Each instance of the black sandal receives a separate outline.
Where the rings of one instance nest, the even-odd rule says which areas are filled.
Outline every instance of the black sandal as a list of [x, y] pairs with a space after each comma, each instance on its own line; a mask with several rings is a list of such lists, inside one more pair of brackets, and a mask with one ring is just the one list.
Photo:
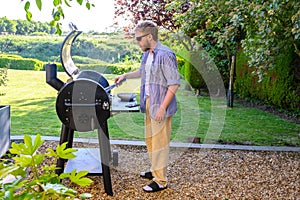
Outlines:
[[163, 190], [167, 188], [167, 186], [165, 187], [161, 186], [157, 183], [153, 181], [154, 182], [152, 182], [148, 185], [143, 187], [143, 190], [146, 192], [155, 192]]
[[140, 177], [151, 180], [155, 177], [152, 176], [152, 174], [149, 170], [149, 172], [141, 172]]

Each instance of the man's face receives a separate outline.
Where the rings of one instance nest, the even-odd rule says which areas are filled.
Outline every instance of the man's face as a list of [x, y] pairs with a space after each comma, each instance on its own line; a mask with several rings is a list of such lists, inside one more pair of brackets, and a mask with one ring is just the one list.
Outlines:
[[136, 31], [135, 35], [136, 41], [139, 46], [143, 52], [145, 52], [149, 50], [150, 50], [150, 40], [151, 34], [145, 33], [138, 31]]

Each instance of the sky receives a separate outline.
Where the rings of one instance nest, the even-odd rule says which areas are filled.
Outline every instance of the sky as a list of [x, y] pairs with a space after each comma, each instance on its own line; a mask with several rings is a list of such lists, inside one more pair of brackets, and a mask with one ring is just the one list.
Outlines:
[[[100, 32], [106, 31], [108, 27], [113, 24], [114, 8], [113, 4], [113, 0], [90, 0], [90, 3], [94, 3], [96, 7], [91, 7], [90, 11], [84, 6], [86, 5], [80, 6], [78, 5], [75, 0], [73, 0], [71, 4], [72, 6], [71, 8], [67, 6], [63, 8], [65, 14], [65, 18], [62, 22], [62, 26], [63, 30], [68, 30], [68, 24], [71, 22], [77, 26], [79, 30], [86, 32], [92, 30]], [[26, 13], [24, 9], [25, 1], [17, 0], [0, 0], [1, 4], [0, 9], [0, 17], [5, 17], [5, 16], [9, 19], [15, 19], [13, 20], [22, 19], [26, 20]], [[30, 10], [33, 14], [32, 21], [50, 22], [52, 19], [51, 12], [52, 14], [53, 5], [52, 7], [53, 0], [42, 0], [42, 9], [41, 11], [36, 7], [35, 0], [31, 0]]]

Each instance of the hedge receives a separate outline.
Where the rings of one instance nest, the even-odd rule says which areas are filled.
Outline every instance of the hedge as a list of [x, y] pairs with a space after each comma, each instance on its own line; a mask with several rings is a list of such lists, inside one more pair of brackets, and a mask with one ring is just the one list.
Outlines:
[[283, 51], [276, 59], [274, 68], [267, 71], [261, 82], [258, 81], [258, 76], [253, 75], [254, 68], [249, 68], [247, 64], [247, 59], [242, 50], [237, 54], [235, 89], [236, 93], [245, 99], [257, 100], [264, 103], [264, 104], [287, 110], [300, 111], [300, 96], [297, 92], [297, 88], [294, 87], [295, 83], [300, 82], [295, 77], [293, 70], [295, 64], [295, 60], [298, 59], [294, 52], [292, 48], [288, 48]]
[[20, 56], [16, 55], [4, 54], [0, 54], [0, 68], [18, 69], [21, 70], [34, 70], [39, 71], [43, 69], [43, 62], [40, 61], [36, 59], [30, 58], [24, 58]]
[[[112, 64], [106, 63], [108, 64], [76, 64], [77, 67], [81, 70], [93, 70], [98, 72], [102, 74], [118, 74], [118, 75], [135, 70], [136, 68], [137, 70], [137, 65], [125, 65], [121, 63], [116, 64]], [[61, 63], [53, 63], [57, 65], [57, 71], [61, 72], [65, 71], [64, 70]], [[43, 68], [44, 71], [45, 69], [45, 64]]]
[[[8, 54], [0, 54], [0, 68], [16, 69], [21, 70], [37, 70], [35, 71], [45, 70], [45, 66], [47, 63], [40, 61], [36, 59], [28, 58], [24, 58], [18, 55]], [[102, 62], [94, 64], [76, 64], [76, 66], [82, 70], [94, 70], [104, 74], [122, 74], [127, 72], [132, 71], [138, 68], [138, 63], [119, 63], [113, 64]], [[57, 71], [61, 72], [65, 71], [64, 70], [61, 63], [59, 62], [54, 62], [57, 66]]]

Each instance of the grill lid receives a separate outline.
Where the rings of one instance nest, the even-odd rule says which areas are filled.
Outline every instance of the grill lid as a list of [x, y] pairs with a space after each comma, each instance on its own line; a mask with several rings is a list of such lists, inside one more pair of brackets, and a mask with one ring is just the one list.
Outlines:
[[71, 50], [73, 42], [74, 42], [78, 35], [79, 35], [83, 32], [82, 31], [74, 30], [67, 35], [62, 45], [61, 50], [61, 56], [60, 54], [61, 62], [65, 72], [71, 77], [79, 73], [79, 69], [75, 64], [72, 58], [71, 54]]

